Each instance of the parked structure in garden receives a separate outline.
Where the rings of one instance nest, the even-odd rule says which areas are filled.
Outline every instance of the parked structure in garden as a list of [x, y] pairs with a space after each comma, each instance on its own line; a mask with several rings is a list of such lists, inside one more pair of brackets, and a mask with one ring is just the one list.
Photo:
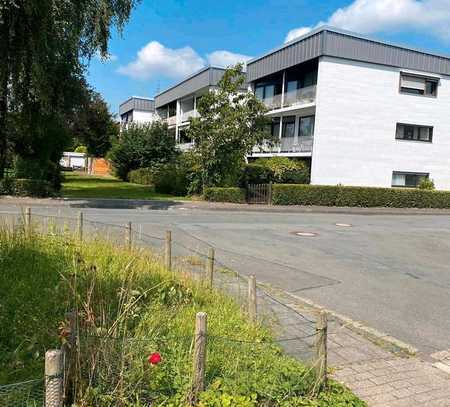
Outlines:
[[119, 108], [120, 119], [121, 129], [125, 129], [132, 123], [139, 124], [150, 123], [157, 119], [155, 111], [155, 103], [153, 99], [141, 97], [137, 97], [133, 96], [121, 104]]
[[247, 78], [252, 90], [268, 106], [272, 124], [272, 131], [281, 139], [278, 147], [255, 148], [254, 157], [281, 155], [311, 159], [311, 184], [336, 185], [415, 187], [423, 177], [433, 179], [438, 189], [450, 189], [450, 57], [443, 56], [383, 42], [331, 27], [321, 27], [247, 63]]

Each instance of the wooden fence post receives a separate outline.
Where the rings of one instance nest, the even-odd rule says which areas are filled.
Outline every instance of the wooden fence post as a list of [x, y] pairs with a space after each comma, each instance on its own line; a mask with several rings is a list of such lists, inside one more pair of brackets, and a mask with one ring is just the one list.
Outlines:
[[316, 333], [317, 337], [316, 342], [316, 372], [319, 388], [326, 386], [327, 382], [327, 328], [328, 330], [327, 314], [325, 311], [321, 311], [318, 317], [316, 324]]
[[165, 265], [166, 269], [170, 271], [172, 268], [172, 240], [171, 231], [167, 230], [169, 231], [166, 231], [165, 248]]
[[195, 405], [198, 399], [198, 395], [205, 389], [206, 353], [207, 331], [207, 314], [204, 312], [199, 312], [196, 316], [195, 334], [194, 341], [193, 366], [193, 370], [192, 387], [189, 401], [191, 405]]
[[214, 265], [215, 261], [215, 252], [214, 248], [209, 248], [208, 252], [208, 256], [206, 264], [206, 282], [207, 288], [212, 288], [213, 286]]
[[248, 313], [249, 317], [252, 322], [256, 322], [257, 320], [257, 300], [256, 279], [254, 275], [249, 276], [248, 285]]
[[132, 247], [132, 223], [130, 222], [129, 221], [126, 227], [126, 239], [127, 247], [130, 251]]
[[25, 231], [27, 236], [30, 236], [31, 234], [31, 225], [32, 219], [31, 208], [29, 207], [27, 207], [25, 211]]
[[268, 186], [268, 205], [272, 205], [273, 186], [273, 185], [272, 181], [271, 181]]
[[45, 355], [45, 407], [62, 407], [63, 397], [63, 352], [60, 350], [48, 350]]
[[83, 240], [83, 229], [84, 219], [83, 212], [79, 212], [78, 217], [78, 238], [81, 243]]

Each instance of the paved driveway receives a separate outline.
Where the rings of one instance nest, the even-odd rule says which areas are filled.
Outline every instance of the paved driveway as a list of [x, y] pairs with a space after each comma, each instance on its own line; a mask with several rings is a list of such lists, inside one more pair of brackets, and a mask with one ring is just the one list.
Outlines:
[[[167, 210], [83, 209], [86, 219], [122, 224], [129, 220], [145, 233], [161, 236], [168, 227], [173, 230], [174, 240], [202, 251], [206, 251], [206, 242], [218, 248], [217, 256], [220, 261], [246, 274], [255, 274], [259, 280], [275, 285], [341, 313], [411, 344], [428, 354], [450, 348], [450, 217], [434, 215], [365, 215], [218, 211], [198, 210], [174, 206]], [[76, 216], [77, 209], [63, 207], [35, 207], [34, 212]], [[18, 211], [17, 206], [0, 205], [0, 211]], [[296, 232], [305, 232], [314, 236], [299, 236]]]

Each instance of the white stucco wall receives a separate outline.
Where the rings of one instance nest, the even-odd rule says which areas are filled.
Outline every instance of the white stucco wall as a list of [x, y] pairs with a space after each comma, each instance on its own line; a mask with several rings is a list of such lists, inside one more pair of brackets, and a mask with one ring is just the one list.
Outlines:
[[[327, 57], [322, 57], [319, 64], [316, 111], [316, 118], [311, 175], [312, 184], [334, 185], [338, 184], [351, 185], [391, 187], [393, 171], [418, 172], [429, 173], [438, 189], [450, 189], [450, 77], [441, 77], [437, 98], [409, 95], [399, 93], [400, 69]], [[412, 141], [395, 140], [396, 123], [402, 123], [433, 126], [433, 143]]]

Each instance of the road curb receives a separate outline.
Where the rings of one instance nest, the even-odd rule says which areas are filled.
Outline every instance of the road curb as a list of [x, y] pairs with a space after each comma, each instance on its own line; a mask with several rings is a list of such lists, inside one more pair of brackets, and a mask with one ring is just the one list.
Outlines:
[[265, 285], [265, 288], [271, 290], [272, 292], [281, 291], [284, 295], [293, 299], [314, 310], [315, 312], [322, 311], [326, 312], [348, 328], [362, 335], [372, 342], [389, 350], [394, 353], [402, 353], [408, 356], [417, 356], [418, 352], [419, 352], [417, 348], [388, 334], [368, 326], [359, 321], [356, 321], [346, 316], [320, 305], [309, 299], [278, 289]]

